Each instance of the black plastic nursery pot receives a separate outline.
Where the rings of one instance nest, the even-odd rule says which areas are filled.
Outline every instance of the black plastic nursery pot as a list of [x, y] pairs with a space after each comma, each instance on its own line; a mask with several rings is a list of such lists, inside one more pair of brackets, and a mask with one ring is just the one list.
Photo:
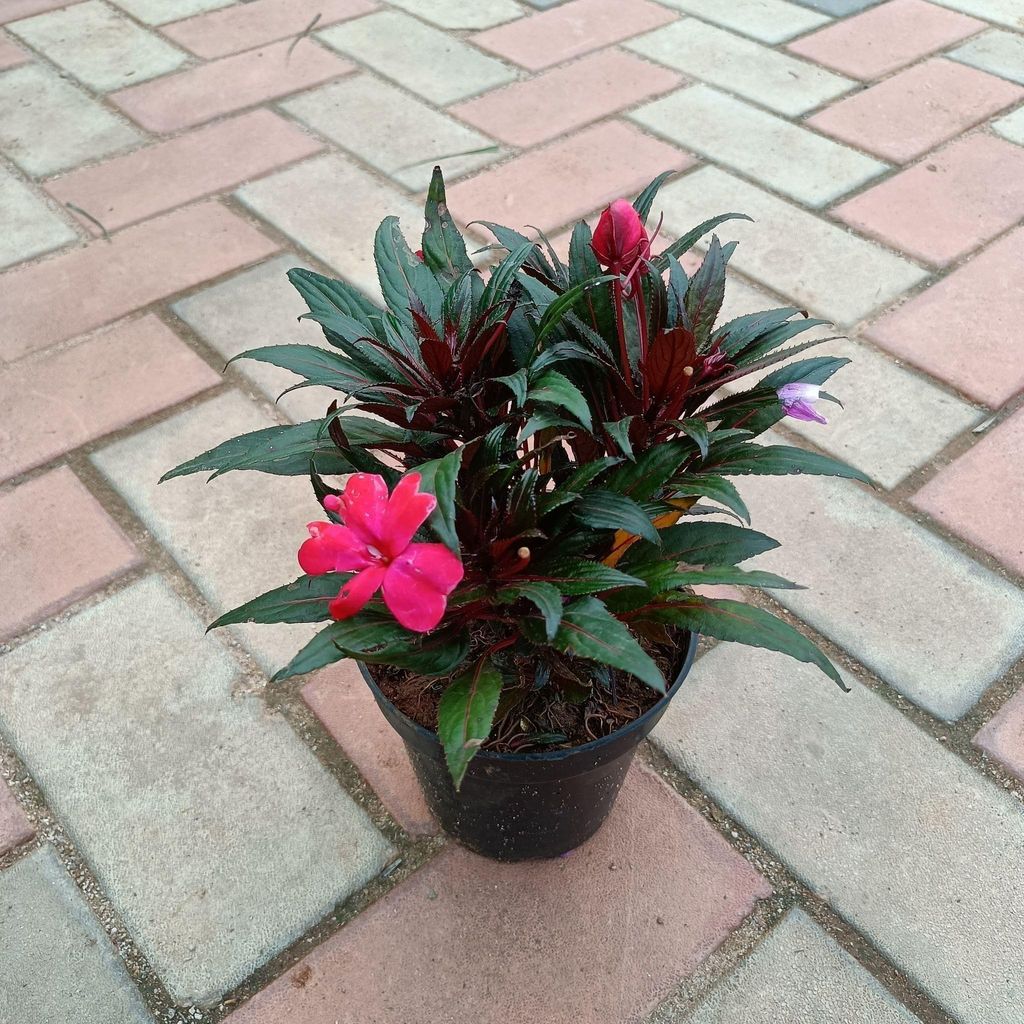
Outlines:
[[430, 809], [448, 835], [477, 854], [503, 861], [552, 858], [572, 850], [596, 833], [610, 813], [637, 748], [661, 718], [692, 666], [699, 637], [692, 632], [686, 641], [681, 668], [664, 696], [641, 716], [610, 735], [573, 748], [533, 753], [511, 754], [481, 750], [471, 761], [459, 791], [455, 790], [437, 734], [408, 718], [382, 693], [364, 664], [359, 667], [385, 717], [403, 740]]

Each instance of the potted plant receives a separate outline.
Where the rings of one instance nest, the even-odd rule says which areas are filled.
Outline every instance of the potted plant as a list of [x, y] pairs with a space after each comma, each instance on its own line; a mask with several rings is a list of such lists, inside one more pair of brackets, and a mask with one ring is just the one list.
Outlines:
[[[825, 356], [791, 359], [821, 339], [785, 344], [821, 322], [792, 307], [752, 313], [716, 327], [733, 246], [712, 237], [700, 267], [689, 277], [678, 258], [734, 213], [714, 217], [653, 256], [647, 223], [663, 174], [634, 200], [612, 202], [595, 228], [577, 224], [565, 264], [548, 244], [486, 221], [500, 257], [486, 276], [475, 268], [446, 205], [441, 171], [436, 168], [427, 199], [421, 252], [412, 252], [392, 216], [376, 232], [375, 256], [385, 308], [380, 309], [349, 285], [300, 268], [288, 273], [329, 345], [277, 344], [241, 354], [297, 373], [297, 387], [320, 385], [341, 394], [320, 420], [265, 429], [229, 440], [165, 475], [242, 470], [309, 477], [322, 511], [297, 555], [305, 575], [222, 616], [214, 624], [324, 621], [326, 625], [273, 679], [281, 680], [353, 657], [387, 719], [403, 738], [431, 809], [447, 832], [480, 854], [507, 860], [558, 855], [590, 837], [606, 818], [634, 752], [685, 679], [700, 634], [777, 650], [816, 665], [842, 687], [837, 669], [805, 636], [758, 606], [694, 594], [696, 584], [786, 589], [795, 585], [771, 573], [737, 567], [777, 542], [747, 527], [748, 512], [731, 478], [747, 474], [813, 473], [864, 477], [825, 455], [754, 439], [785, 415], [825, 421], [814, 405], [823, 383], [847, 360]], [[779, 363], [750, 388], [722, 388]]]

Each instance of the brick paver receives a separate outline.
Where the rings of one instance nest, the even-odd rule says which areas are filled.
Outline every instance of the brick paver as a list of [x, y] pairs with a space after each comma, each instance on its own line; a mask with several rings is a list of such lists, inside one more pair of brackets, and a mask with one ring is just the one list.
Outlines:
[[[138, 552], [66, 465], [35, 478], [0, 496], [0, 541], [5, 555], [0, 571], [0, 588], [6, 596], [0, 611], [0, 640], [13, 635], [109, 582], [140, 562]], [[53, 528], [73, 512], [75, 531]]]
[[0, 974], [0, 1019], [34, 1024], [154, 1024], [110, 942], [50, 847], [43, 847], [0, 874], [0, 947], [5, 951], [4, 969]]
[[388, 844], [280, 717], [269, 716], [259, 698], [231, 695], [239, 667], [215, 638], [203, 638], [203, 624], [161, 580], [149, 577], [13, 651], [0, 662], [0, 722], [152, 963], [178, 1000], [210, 1001], [235, 984], [381, 870], [391, 852]]
[[[71, 202], [101, 223], [109, 232], [261, 176], [274, 169], [322, 150], [322, 144], [272, 111], [261, 109], [209, 125], [87, 168], [83, 168], [47, 182], [46, 190], [63, 203]], [[99, 234], [97, 225], [83, 216], [83, 227]]]
[[788, 47], [790, 51], [857, 79], [870, 80], [882, 77], [982, 29], [985, 23], [921, 0], [889, 0], [891, 1], [803, 37]]
[[93, 440], [179, 402], [219, 383], [218, 375], [152, 314], [99, 332], [69, 348], [54, 351], [0, 370], [4, 402], [0, 409], [0, 480], [8, 479]]
[[[595, 1024], [759, 1024], [777, 1020], [1016, 1024], [1021, 990], [1024, 743], [1024, 558], [1019, 537], [1024, 233], [1024, 24], [1017, 0], [188, 0], [0, 0], [0, 589], [0, 757], [45, 845], [32, 851], [26, 813], [0, 783], [0, 1020], [24, 1024], [246, 1022], [580, 1021]], [[847, 697], [806, 666], [723, 643], [702, 657], [657, 737], [684, 774], [670, 788], [638, 765], [605, 832], [564, 860], [509, 867], [481, 861], [438, 838], [397, 735], [387, 727], [351, 662], [271, 692], [263, 684], [317, 626], [241, 627], [203, 638], [212, 615], [299, 574], [294, 551], [318, 510], [307, 480], [246, 474], [156, 482], [171, 465], [245, 429], [320, 417], [334, 393], [302, 388], [269, 405], [297, 377], [263, 363], [222, 364], [246, 347], [325, 340], [284, 275], [295, 265], [335, 274], [379, 300], [371, 243], [381, 217], [396, 213], [414, 249], [422, 226], [422, 194], [435, 161], [444, 166], [454, 216], [543, 227], [564, 256], [570, 221], [675, 170], [654, 208], [664, 242], [721, 211], [750, 214], [716, 230], [741, 244], [731, 259], [721, 319], [787, 304], [833, 320], [851, 337], [814, 350], [853, 360], [828, 387], [846, 406], [823, 405], [829, 425], [782, 420], [787, 439], [851, 461], [878, 489], [818, 478], [737, 479], [759, 528], [785, 543], [754, 562], [811, 586], [775, 597], [876, 679]], [[123, 965], [85, 903], [117, 910]], [[247, 1003], [193, 1009], [241, 982]], [[390, 860], [415, 870], [360, 892]], [[394, 851], [345, 791], [382, 814]], [[747, 920], [766, 887], [763, 869], [783, 895]], [[763, 852], [720, 819], [719, 806], [763, 843]], [[300, 962], [283, 971], [270, 960], [293, 941]], [[174, 584], [142, 576], [143, 556]], [[708, 596], [761, 601], [733, 587]], [[471, 226], [471, 250], [491, 240]], [[700, 246], [681, 258], [693, 275]]]
[[[567, 858], [514, 866], [499, 864], [452, 849], [363, 915], [230, 1018], [231, 1024], [265, 1024], [291, 1018], [309, 1024], [361, 1024], [368, 1020], [443, 1020], [455, 1008], [464, 1021], [492, 1018], [514, 1024], [538, 1021], [559, 1024], [581, 1021], [636, 1021], [688, 973], [750, 912], [755, 899], [769, 895], [769, 886], [702, 818], [652, 774], [640, 768], [631, 775], [607, 828]], [[580, 926], [592, 914], [604, 922], [630, 921], [624, 933], [614, 926], [595, 930], [584, 944], [577, 941]], [[466, 966], [487, 963], [487, 985], [467, 985]], [[401, 971], [378, 970], [398, 948], [401, 952]], [[643, 880], [656, 878], [656, 893]], [[518, 936], [510, 948], [506, 936]]]
[[948, 60], [934, 59], [901, 72], [816, 114], [807, 122], [817, 129], [894, 162], [906, 163], [994, 114], [1012, 105], [1024, 97], [1024, 91], [999, 78]]
[[438, 830], [417, 782], [402, 741], [383, 716], [356, 665], [350, 661], [344, 661], [318, 672], [302, 689], [303, 698], [346, 754], [356, 765], [391, 813], [406, 830], [415, 835], [435, 834]]
[[1019, 455], [1024, 448], [1024, 412], [1018, 412], [988, 434], [972, 449], [933, 478], [913, 498], [914, 504], [952, 531], [992, 554], [1018, 576], [1024, 576], [1024, 532], [1019, 527], [1018, 511], [1024, 506], [1024, 466]]
[[912, 724], [889, 703], [848, 678], [854, 692], [845, 695], [815, 669], [770, 653], [724, 644], [701, 659], [654, 735], [659, 746], [727, 811], [750, 830], [956, 1019], [967, 1024], [1005, 1024], [1016, 1015], [1024, 990], [1015, 951], [1024, 939], [1024, 918], [1006, 911], [1021, 904], [1024, 857], [1020, 804]]

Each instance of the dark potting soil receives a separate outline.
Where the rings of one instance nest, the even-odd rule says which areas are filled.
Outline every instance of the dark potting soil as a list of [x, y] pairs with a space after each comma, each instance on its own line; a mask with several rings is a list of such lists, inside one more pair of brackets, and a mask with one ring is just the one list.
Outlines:
[[[519, 753], [571, 748], [611, 734], [638, 718], [658, 702], [662, 696], [642, 682], [619, 670], [612, 670], [611, 685], [605, 687], [595, 682], [587, 698], [578, 702], [563, 698], [550, 686], [534, 691], [527, 684], [527, 667], [522, 667], [525, 695], [504, 711], [499, 703], [499, 717], [482, 749], [505, 753]], [[369, 671], [385, 696], [408, 717], [420, 725], [436, 732], [439, 702], [452, 677], [429, 677], [391, 666], [367, 665]], [[641, 644], [658, 665], [670, 686], [678, 671], [686, 648], [687, 634], [680, 631], [669, 648], [642, 639]], [[576, 668], [578, 676], [590, 678], [589, 662], [566, 657], [566, 663]], [[509, 690], [502, 691], [504, 704]]]

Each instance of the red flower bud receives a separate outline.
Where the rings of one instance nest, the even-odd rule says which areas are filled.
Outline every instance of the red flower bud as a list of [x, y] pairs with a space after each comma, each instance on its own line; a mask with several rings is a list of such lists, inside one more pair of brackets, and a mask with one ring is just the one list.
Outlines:
[[646, 267], [642, 261], [650, 260], [650, 241], [641, 219], [628, 200], [618, 199], [603, 211], [593, 235], [592, 249], [600, 264], [612, 273], [629, 274], [639, 262], [639, 273], [646, 273]]

